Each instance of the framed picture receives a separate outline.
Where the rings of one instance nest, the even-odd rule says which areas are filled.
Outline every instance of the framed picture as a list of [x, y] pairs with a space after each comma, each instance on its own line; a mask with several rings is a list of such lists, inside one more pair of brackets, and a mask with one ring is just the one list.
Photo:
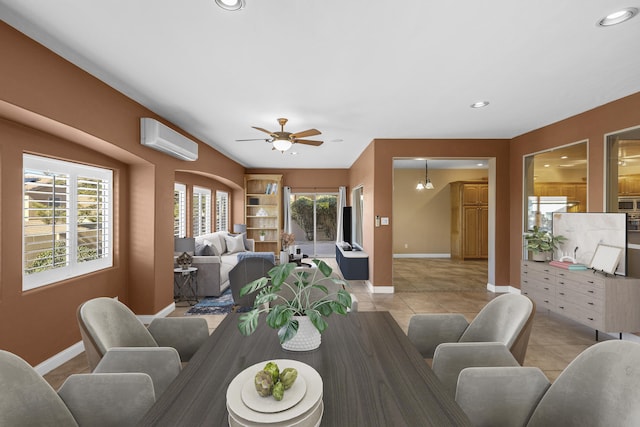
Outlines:
[[599, 244], [597, 247], [589, 267], [597, 271], [604, 272], [610, 274], [614, 274], [622, 255], [623, 248], [614, 246]]

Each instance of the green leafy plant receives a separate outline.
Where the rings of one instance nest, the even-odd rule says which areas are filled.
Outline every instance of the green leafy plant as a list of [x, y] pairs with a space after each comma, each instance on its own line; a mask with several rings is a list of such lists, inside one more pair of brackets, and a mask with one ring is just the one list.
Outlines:
[[526, 245], [526, 249], [535, 253], [540, 253], [552, 251], [558, 249], [560, 245], [567, 240], [564, 236], [560, 235], [555, 236], [551, 233], [544, 230], [540, 230], [538, 226], [535, 226], [525, 234]]
[[[351, 295], [344, 288], [350, 285], [343, 279], [332, 276], [332, 268], [322, 260], [313, 259], [318, 268], [302, 269], [296, 270], [296, 263], [279, 264], [270, 270], [267, 277], [260, 278], [244, 286], [240, 291], [240, 297], [257, 291], [253, 309], [241, 315], [238, 326], [241, 333], [246, 336], [250, 335], [255, 331], [261, 313], [267, 313], [266, 322], [269, 327], [278, 330], [278, 336], [281, 344], [296, 336], [298, 328], [298, 322], [293, 316], [307, 316], [316, 329], [321, 333], [327, 328], [328, 324], [325, 319], [333, 313], [345, 315], [352, 304]], [[338, 287], [337, 291], [331, 293], [325, 284], [331, 284]]]

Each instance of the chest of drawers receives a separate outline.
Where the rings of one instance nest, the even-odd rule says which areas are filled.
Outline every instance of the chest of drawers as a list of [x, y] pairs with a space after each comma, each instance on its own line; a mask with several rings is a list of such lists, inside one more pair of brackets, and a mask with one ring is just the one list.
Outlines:
[[521, 292], [534, 300], [538, 307], [543, 307], [600, 331], [613, 332], [640, 332], [640, 279], [617, 276], [608, 277], [588, 271], [573, 271], [551, 266], [547, 263], [528, 261], [521, 262]]

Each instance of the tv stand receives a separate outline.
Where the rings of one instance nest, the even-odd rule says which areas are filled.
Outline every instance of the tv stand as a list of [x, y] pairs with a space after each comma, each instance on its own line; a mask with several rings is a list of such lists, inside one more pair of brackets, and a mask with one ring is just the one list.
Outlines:
[[368, 254], [365, 252], [354, 247], [353, 250], [343, 250], [342, 245], [340, 244], [336, 244], [336, 260], [344, 278], [347, 280], [368, 280]]

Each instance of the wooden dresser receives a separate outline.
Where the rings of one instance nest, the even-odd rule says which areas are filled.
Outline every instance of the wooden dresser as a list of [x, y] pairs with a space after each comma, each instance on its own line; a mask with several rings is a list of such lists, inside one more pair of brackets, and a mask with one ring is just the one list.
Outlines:
[[616, 332], [640, 332], [640, 279], [617, 276], [605, 276], [590, 270], [574, 271], [551, 266], [547, 262], [527, 261], [521, 262], [521, 292], [534, 300], [538, 307], [545, 307], [549, 310], [591, 327], [597, 331]]

